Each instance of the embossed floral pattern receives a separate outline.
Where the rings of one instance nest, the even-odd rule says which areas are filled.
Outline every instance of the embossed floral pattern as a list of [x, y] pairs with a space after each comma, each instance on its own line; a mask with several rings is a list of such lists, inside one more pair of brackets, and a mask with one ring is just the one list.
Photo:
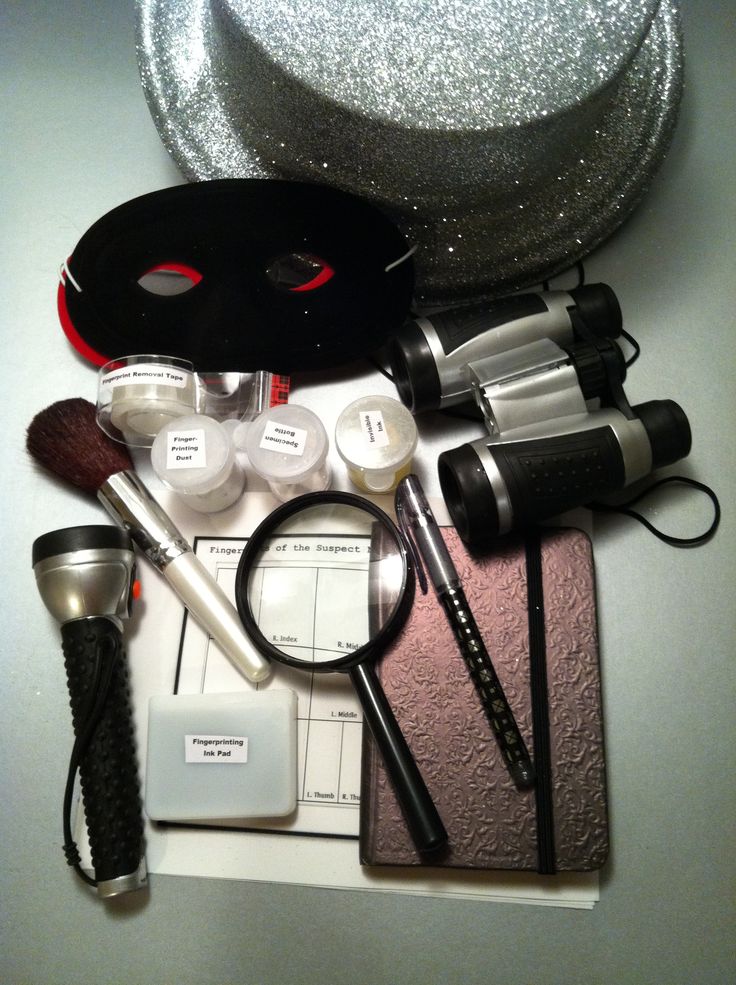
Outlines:
[[[434, 863], [461, 868], [537, 869], [537, 823], [534, 791], [518, 791], [505, 767], [481, 705], [438, 600], [431, 591], [426, 596], [418, 592], [406, 626], [377, 667], [380, 679], [449, 833], [449, 846]], [[542, 535], [542, 551], [551, 745], [555, 851], [558, 871], [585, 871], [601, 867], [609, 851], [594, 580], [591, 545], [584, 532], [552, 528]], [[529, 750], [533, 748], [528, 645], [527, 585], [524, 546], [519, 540], [502, 543], [491, 557], [473, 558], [450, 527], [444, 533], [470, 604]], [[369, 864], [421, 865], [389, 782], [369, 735], [364, 740], [362, 859]]]

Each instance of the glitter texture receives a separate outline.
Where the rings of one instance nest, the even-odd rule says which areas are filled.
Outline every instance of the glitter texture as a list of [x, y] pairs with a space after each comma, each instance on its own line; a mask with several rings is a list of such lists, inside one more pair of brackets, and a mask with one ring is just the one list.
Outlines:
[[363, 196], [382, 206], [417, 248], [415, 256], [418, 302], [428, 304], [458, 301], [517, 290], [566, 269], [614, 231], [642, 197], [667, 148], [675, 124], [682, 83], [682, 50], [678, 12], [674, 3], [651, 0], [393, 0], [321, 0], [299, 5], [291, 0], [138, 0], [138, 52], [143, 86], [159, 134], [185, 176], [192, 180], [227, 177], [284, 177], [328, 183]]

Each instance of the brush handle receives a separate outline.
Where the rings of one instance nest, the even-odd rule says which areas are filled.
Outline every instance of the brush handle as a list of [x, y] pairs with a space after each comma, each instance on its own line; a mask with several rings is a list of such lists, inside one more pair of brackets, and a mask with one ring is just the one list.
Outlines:
[[271, 668], [269, 663], [259, 652], [245, 635], [238, 613], [221, 588], [193, 552], [189, 551], [172, 560], [161, 572], [193, 616], [212, 637], [235, 667], [249, 679], [255, 682], [263, 681], [269, 676]]
[[245, 635], [237, 611], [215, 580], [195, 555], [184, 537], [135, 472], [125, 471], [111, 475], [98, 489], [98, 498], [112, 516], [129, 534], [131, 539], [169, 582], [192, 615], [213, 638], [236, 668], [254, 683], [265, 680], [270, 675], [270, 665]]
[[133, 721], [128, 682], [128, 669], [120, 631], [111, 619], [104, 617], [89, 617], [68, 622], [61, 627], [62, 642], [74, 729], [80, 754], [79, 769], [86, 824], [98, 894], [104, 899], [140, 887], [143, 852], [143, 821]]

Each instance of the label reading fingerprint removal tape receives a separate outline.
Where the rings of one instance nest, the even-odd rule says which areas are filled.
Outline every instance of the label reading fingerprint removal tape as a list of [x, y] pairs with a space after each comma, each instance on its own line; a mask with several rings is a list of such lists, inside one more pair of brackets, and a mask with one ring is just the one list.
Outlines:
[[293, 427], [283, 423], [272, 420], [267, 420], [260, 443], [260, 448], [296, 456], [302, 456], [305, 450], [308, 432], [304, 429]]
[[192, 374], [172, 367], [141, 363], [113, 370], [101, 377], [100, 386], [106, 388], [113, 388], [119, 386], [159, 384], [183, 389], [190, 382]]
[[185, 735], [185, 763], [222, 763], [226, 764], [247, 763], [248, 759], [248, 738], [239, 736], [193, 735]]
[[361, 425], [367, 444], [373, 447], [385, 447], [389, 445], [389, 439], [386, 430], [382, 413], [380, 410], [367, 410], [360, 412], [360, 417]]
[[185, 431], [170, 429], [167, 434], [167, 450], [166, 465], [168, 469], [202, 468], [206, 467], [205, 430], [200, 428]]

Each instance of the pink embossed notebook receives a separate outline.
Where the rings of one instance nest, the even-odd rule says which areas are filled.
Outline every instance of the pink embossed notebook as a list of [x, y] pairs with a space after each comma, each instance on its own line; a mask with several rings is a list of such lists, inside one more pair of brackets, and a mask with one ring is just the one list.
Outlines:
[[608, 854], [608, 828], [594, 576], [591, 544], [586, 534], [576, 529], [547, 528], [523, 541], [503, 542], [492, 556], [472, 558], [451, 527], [442, 530], [482, 636], [536, 767], [536, 789], [518, 791], [505, 767], [481, 705], [440, 604], [430, 587], [427, 596], [418, 592], [406, 626], [377, 665], [377, 673], [447, 829], [450, 842], [442, 854], [430, 860], [418, 856], [368, 730], [364, 730], [361, 808], [360, 859], [366, 865], [435, 865], [468, 868], [529, 870], [543, 872], [594, 870], [602, 866]]

